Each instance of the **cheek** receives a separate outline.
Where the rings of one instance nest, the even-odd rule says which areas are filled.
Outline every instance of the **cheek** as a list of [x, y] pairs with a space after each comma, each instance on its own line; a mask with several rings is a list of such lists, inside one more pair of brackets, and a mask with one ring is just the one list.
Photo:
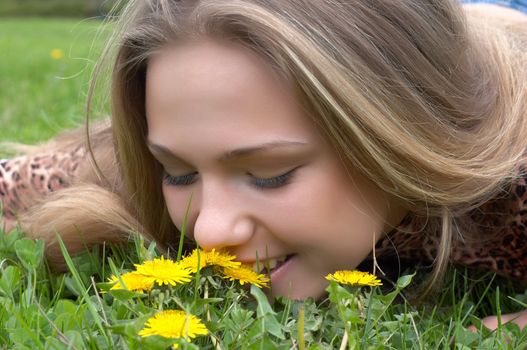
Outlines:
[[[184, 220], [187, 207], [189, 203], [190, 195], [187, 191], [178, 190], [174, 190], [171, 186], [163, 185], [162, 190], [166, 205], [168, 211], [173, 223], [175, 224], [178, 229], [181, 229]], [[189, 218], [186, 219], [188, 223], [192, 213], [189, 210]]]
[[260, 199], [255, 211], [261, 221], [274, 235], [279, 236], [282, 241], [295, 246], [316, 244], [320, 242], [320, 237], [330, 230], [335, 232], [335, 226], [346, 227], [349, 221], [350, 213], [343, 208], [342, 188], [337, 184], [322, 178], [314, 172], [310, 172], [292, 183], [290, 188], [281, 193]]
[[[280, 230], [277, 232], [286, 232], [298, 245], [299, 239], [307, 245], [317, 244], [326, 239], [336, 242], [337, 248], [350, 249], [349, 245], [371, 248], [374, 234], [376, 240], [380, 239], [386, 217], [385, 203], [380, 192], [371, 184], [355, 175], [352, 181], [343, 170], [334, 165], [318, 169], [306, 175], [304, 179], [280, 202], [279, 208], [273, 212], [277, 224], [287, 231]], [[329, 240], [324, 245], [330, 246]]]

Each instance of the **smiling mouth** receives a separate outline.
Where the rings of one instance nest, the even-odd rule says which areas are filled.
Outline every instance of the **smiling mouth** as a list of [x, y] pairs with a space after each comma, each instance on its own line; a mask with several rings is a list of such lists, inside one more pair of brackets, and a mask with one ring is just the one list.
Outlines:
[[267, 259], [263, 261], [253, 263], [252, 268], [256, 273], [270, 275], [276, 270], [284, 264], [291, 258], [296, 254], [289, 254], [282, 257], [277, 258]]

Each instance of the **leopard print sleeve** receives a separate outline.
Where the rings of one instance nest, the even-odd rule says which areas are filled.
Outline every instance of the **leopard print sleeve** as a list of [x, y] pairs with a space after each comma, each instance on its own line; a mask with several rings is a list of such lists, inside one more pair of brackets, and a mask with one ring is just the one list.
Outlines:
[[523, 284], [527, 284], [527, 170], [525, 165], [520, 168], [523, 176], [512, 184], [511, 189], [506, 197], [491, 201], [472, 213], [472, 221], [478, 225], [479, 239], [458, 240], [454, 246], [452, 257], [454, 263], [479, 269], [491, 270], [502, 276], [509, 277]]
[[[510, 278], [522, 284], [527, 284], [527, 167], [524, 163], [520, 168], [521, 177], [514, 182], [507, 194], [488, 202], [470, 213], [467, 222], [474, 226], [477, 233], [476, 237], [456, 237], [452, 243], [451, 256], [451, 261], [454, 265], [495, 272], [499, 275]], [[376, 244], [376, 256], [381, 257], [389, 261], [398, 260], [406, 266], [410, 262], [414, 265], [420, 263], [426, 265], [433, 263], [439, 243], [439, 234], [426, 233], [427, 220], [410, 214], [396, 227]]]
[[0, 197], [2, 212], [2, 220], [4, 229], [10, 229], [15, 225], [17, 216], [25, 211], [41, 199], [50, 193], [69, 186], [74, 179], [78, 172], [80, 164], [86, 157], [86, 151], [84, 147], [79, 147], [71, 151], [48, 153], [42, 153], [29, 156], [19, 156], [15, 158], [0, 160]]

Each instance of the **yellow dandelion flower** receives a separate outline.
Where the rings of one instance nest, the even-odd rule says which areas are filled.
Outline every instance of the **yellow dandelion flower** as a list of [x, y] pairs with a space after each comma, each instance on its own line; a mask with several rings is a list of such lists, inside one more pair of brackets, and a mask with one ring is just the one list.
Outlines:
[[198, 249], [194, 249], [191, 254], [183, 258], [180, 262], [181, 266], [189, 270], [194, 273], [195, 273], [203, 268], [207, 266], [206, 258], [203, 251]]
[[227, 253], [219, 251], [213, 249], [210, 251], [204, 252], [206, 259], [207, 265], [212, 266], [216, 266], [226, 268], [237, 268], [241, 266], [241, 262], [235, 261], [236, 257]]
[[355, 270], [340, 270], [326, 276], [326, 279], [330, 281], [335, 281], [339, 283], [354, 286], [378, 286], [382, 285], [381, 281], [374, 275], [368, 273]]
[[158, 335], [167, 338], [175, 339], [182, 338], [188, 341], [190, 341], [198, 335], [208, 335], [208, 330], [198, 317], [180, 310], [166, 310], [158, 313], [147, 320], [145, 324], [145, 328], [141, 330], [138, 334], [143, 337]]
[[265, 275], [254, 272], [250, 266], [242, 265], [240, 267], [234, 268], [223, 268], [223, 277], [228, 279], [232, 281], [236, 280], [242, 285], [248, 283], [255, 285], [260, 288], [267, 287], [269, 280]]
[[50, 51], [50, 55], [52, 59], [58, 60], [63, 58], [64, 57], [64, 53], [63, 50], [55, 48]]
[[136, 265], [136, 272], [147, 277], [151, 277], [154, 281], [156, 283], [160, 285], [170, 285], [174, 286], [178, 283], [185, 283], [191, 281], [191, 272], [180, 264], [169, 259], [165, 260], [163, 256], [150, 261], [147, 261], [140, 265]]
[[153, 278], [142, 275], [135, 272], [129, 272], [121, 275], [122, 284], [119, 280], [117, 276], [112, 276], [109, 281], [116, 284], [110, 288], [113, 290], [120, 289], [126, 289], [132, 291], [143, 292], [147, 292], [151, 290], [153, 286], [154, 282]]
[[199, 249], [195, 249], [191, 254], [181, 260], [181, 264], [185, 267], [190, 269], [194, 274], [198, 269], [198, 253], [199, 255], [199, 270], [207, 266], [217, 266], [227, 268], [237, 268], [242, 265], [240, 262], [234, 261], [236, 257], [227, 253], [214, 250], [213, 248], [211, 251], [204, 251]]

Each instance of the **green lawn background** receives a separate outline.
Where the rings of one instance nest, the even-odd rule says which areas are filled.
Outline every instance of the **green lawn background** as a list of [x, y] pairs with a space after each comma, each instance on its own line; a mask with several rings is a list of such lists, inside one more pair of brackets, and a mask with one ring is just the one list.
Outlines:
[[[82, 122], [89, 79], [96, 59], [102, 46], [102, 22], [98, 20], [66, 19], [20, 19], [0, 18], [0, 141], [11, 141], [32, 144], [46, 140], [66, 128], [70, 128]], [[64, 56], [58, 60], [51, 57], [52, 50], [62, 50]]]

